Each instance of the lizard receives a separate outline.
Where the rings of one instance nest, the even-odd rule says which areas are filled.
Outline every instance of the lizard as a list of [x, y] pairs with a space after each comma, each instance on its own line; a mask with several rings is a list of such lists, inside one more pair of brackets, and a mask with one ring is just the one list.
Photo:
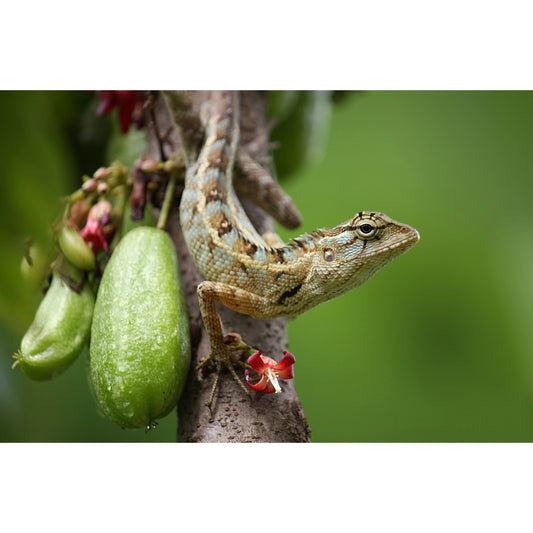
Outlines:
[[227, 368], [246, 393], [246, 388], [235, 372], [235, 360], [230, 348], [224, 343], [223, 326], [215, 304], [220, 303], [238, 312], [260, 319], [297, 316], [320, 304], [348, 292], [364, 283], [387, 264], [414, 246], [419, 239], [418, 231], [377, 211], [359, 211], [351, 218], [330, 229], [320, 229], [293, 239], [285, 244], [271, 234], [261, 236], [250, 222], [235, 191], [233, 177], [239, 140], [238, 94], [228, 91], [221, 94], [217, 105], [211, 106], [206, 123], [204, 140], [197, 157], [187, 166], [184, 188], [180, 204], [180, 223], [188, 249], [198, 269], [205, 279], [197, 288], [201, 316], [209, 336], [211, 353], [196, 369], [202, 368], [210, 359], [215, 362], [217, 372], [208, 405], [211, 406], [222, 369]]

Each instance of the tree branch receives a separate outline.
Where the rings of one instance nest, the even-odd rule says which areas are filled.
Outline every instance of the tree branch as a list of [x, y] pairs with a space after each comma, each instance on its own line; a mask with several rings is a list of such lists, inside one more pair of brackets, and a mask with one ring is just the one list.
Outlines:
[[[183, 187], [177, 189], [167, 224], [167, 229], [177, 249], [191, 322], [192, 360], [188, 379], [178, 407], [178, 441], [197, 442], [309, 442], [310, 431], [292, 381], [282, 383], [283, 392], [279, 394], [267, 394], [251, 392], [251, 398], [247, 397], [227, 372], [222, 375], [211, 411], [206, 405], [210, 395], [215, 373], [210, 366], [198, 373], [194, 368], [200, 360], [209, 354], [209, 339], [203, 327], [199, 309], [196, 287], [203, 280], [190, 257], [180, 229], [178, 212], [179, 200]], [[174, 99], [172, 117], [160, 97], [156, 103], [157, 124], [165, 131], [177, 120], [180, 128], [165, 139], [168, 154], [176, 152], [184, 141], [185, 159], [190, 162], [191, 155], [196, 153], [199, 140], [203, 138], [200, 118], [202, 105], [209, 105], [209, 100], [215, 95], [205, 92], [181, 93]], [[287, 349], [287, 319], [257, 320], [220, 306], [219, 310], [226, 333], [238, 332], [246, 343], [279, 360], [283, 350]], [[240, 128], [241, 132], [241, 146], [254, 146], [254, 160], [268, 161], [268, 130], [265, 118], [267, 100], [265, 92], [241, 92]], [[245, 199], [241, 199], [247, 213], [260, 234], [273, 231], [273, 220], [256, 206]], [[156, 137], [150, 138], [149, 157], [156, 157], [159, 150]], [[180, 105], [185, 106], [180, 118]]]

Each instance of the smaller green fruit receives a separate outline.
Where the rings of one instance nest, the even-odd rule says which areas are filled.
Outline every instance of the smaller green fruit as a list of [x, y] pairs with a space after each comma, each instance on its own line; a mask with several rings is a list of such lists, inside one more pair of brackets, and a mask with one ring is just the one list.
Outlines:
[[27, 285], [30, 286], [32, 290], [37, 290], [43, 283], [50, 266], [50, 259], [49, 255], [43, 246], [38, 243], [32, 243], [27, 253], [29, 255], [22, 257], [20, 268], [22, 277]]
[[92, 250], [74, 227], [65, 225], [63, 225], [59, 231], [58, 238], [61, 250], [67, 259], [75, 266], [83, 270], [93, 270], [95, 267], [95, 257]]
[[13, 366], [19, 365], [30, 378], [37, 380], [44, 380], [49, 379], [63, 372], [74, 360], [82, 350], [88, 339], [91, 325], [94, 303], [94, 294], [87, 283], [79, 294], [74, 291], [63, 281], [58, 273], [54, 273], [50, 287], [38, 309], [33, 322], [22, 339], [20, 351], [15, 356], [17, 360]]

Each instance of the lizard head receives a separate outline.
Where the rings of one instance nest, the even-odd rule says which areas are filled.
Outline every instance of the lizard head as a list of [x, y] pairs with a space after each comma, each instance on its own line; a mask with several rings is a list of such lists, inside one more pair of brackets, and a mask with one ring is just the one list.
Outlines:
[[361, 285], [387, 264], [414, 246], [419, 239], [419, 233], [409, 226], [397, 222], [382, 213], [365, 211], [357, 214], [351, 219], [331, 229], [323, 230], [315, 243], [312, 265], [307, 280], [314, 295], [323, 295], [323, 301], [336, 297]]

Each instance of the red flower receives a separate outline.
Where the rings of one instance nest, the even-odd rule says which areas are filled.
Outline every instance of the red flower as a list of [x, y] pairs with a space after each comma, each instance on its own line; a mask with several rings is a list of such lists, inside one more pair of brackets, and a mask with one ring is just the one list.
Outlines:
[[253, 355], [248, 358], [248, 363], [256, 373], [262, 376], [257, 383], [253, 384], [249, 382], [249, 370], [245, 371], [246, 382], [252, 389], [266, 393], [281, 392], [281, 388], [278, 381], [278, 378], [285, 380], [294, 378], [293, 367], [295, 360], [294, 355], [287, 351], [283, 351], [284, 357], [279, 363], [269, 357], [263, 356], [261, 351], [256, 351]]
[[90, 210], [87, 218], [87, 222], [85, 226], [80, 232], [81, 237], [90, 245], [95, 255], [102, 247], [107, 253], [109, 252], [106, 238], [103, 232], [103, 227], [110, 222], [110, 215], [112, 207], [109, 202], [103, 200], [94, 205]]
[[141, 91], [113, 91], [108, 90], [104, 91], [97, 91], [100, 102], [97, 112], [99, 116], [110, 113], [118, 106], [119, 120], [122, 133], [127, 133], [132, 123], [136, 124], [138, 128], [142, 128], [144, 124], [143, 101]]

